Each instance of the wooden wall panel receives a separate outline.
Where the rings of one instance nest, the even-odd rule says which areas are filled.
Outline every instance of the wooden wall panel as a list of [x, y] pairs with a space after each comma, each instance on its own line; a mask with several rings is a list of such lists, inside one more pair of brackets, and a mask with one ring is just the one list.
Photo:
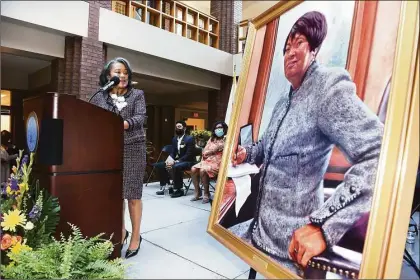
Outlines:
[[364, 101], [365, 90], [367, 74], [368, 74], [370, 60], [373, 41], [372, 39], [374, 34], [376, 17], [378, 2], [376, 1], [357, 1], [355, 4], [355, 9], [350, 44], [347, 61], [347, 69], [356, 84], [358, 96]]
[[272, 63], [275, 49], [279, 19], [275, 19], [267, 25], [264, 40], [260, 64], [259, 65], [257, 78], [255, 88], [253, 95], [251, 111], [249, 117], [249, 123], [253, 123], [253, 137], [254, 141], [257, 141], [260, 126], [264, 108], [267, 89], [270, 76]]

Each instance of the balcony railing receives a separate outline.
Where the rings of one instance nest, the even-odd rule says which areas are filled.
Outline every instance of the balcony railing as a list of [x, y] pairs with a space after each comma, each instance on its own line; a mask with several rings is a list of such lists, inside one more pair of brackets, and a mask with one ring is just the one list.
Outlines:
[[168, 0], [147, 0], [139, 1], [119, 0], [117, 1], [112, 1], [112, 9], [113, 11], [136, 19], [143, 22], [201, 43], [215, 48], [219, 48], [219, 23], [217, 19], [213, 17], [200, 12], [180, 2]]

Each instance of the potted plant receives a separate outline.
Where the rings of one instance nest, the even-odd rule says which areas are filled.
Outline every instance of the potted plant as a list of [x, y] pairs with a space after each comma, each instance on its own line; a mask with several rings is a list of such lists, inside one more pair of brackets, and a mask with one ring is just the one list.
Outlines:
[[204, 147], [211, 136], [211, 132], [207, 130], [195, 130], [191, 132], [191, 134], [195, 139], [197, 146]]

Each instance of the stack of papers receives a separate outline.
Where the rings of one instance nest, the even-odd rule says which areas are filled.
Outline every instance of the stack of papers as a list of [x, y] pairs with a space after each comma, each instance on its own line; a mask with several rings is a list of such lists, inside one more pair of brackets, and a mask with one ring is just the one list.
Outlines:
[[254, 164], [252, 165], [248, 163], [244, 163], [236, 166], [235, 167], [230, 164], [228, 167], [227, 177], [234, 178], [252, 174], [255, 174], [259, 172], [259, 168]]
[[236, 196], [235, 211], [237, 217], [241, 208], [250, 194], [251, 194], [251, 179], [250, 175], [255, 174], [259, 172], [259, 168], [254, 164], [252, 165], [248, 163], [244, 163], [236, 166], [229, 165], [228, 168], [227, 176], [231, 178], [234, 182], [236, 190]]
[[175, 160], [169, 155], [166, 160], [165, 163], [168, 164], [174, 164]]

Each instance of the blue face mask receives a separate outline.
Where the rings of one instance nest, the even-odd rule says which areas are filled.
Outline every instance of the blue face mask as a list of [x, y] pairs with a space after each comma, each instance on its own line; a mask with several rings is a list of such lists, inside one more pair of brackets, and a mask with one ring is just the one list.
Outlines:
[[222, 137], [224, 135], [224, 131], [223, 128], [216, 128], [218, 129], [214, 129], [216, 130], [214, 131], [217, 137]]

